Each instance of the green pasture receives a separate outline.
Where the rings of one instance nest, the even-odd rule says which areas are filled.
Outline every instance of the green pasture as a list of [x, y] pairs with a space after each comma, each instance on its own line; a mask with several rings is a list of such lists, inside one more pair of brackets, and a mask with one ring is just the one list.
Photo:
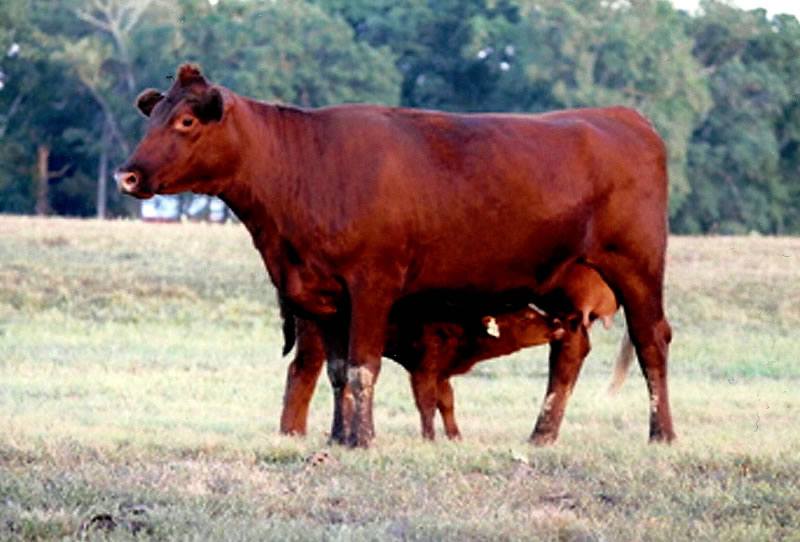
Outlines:
[[472, 373], [455, 379], [456, 411], [465, 438], [460, 442], [422, 442], [406, 373], [386, 359], [376, 393], [377, 438], [373, 449], [353, 451], [326, 444], [332, 399], [325, 376], [319, 382], [305, 439], [278, 436], [277, 429], [286, 369], [274, 292], [242, 226], [30, 219], [0, 216], [0, 540], [110, 539], [119, 540], [800, 540], [800, 238], [671, 238], [668, 268], [668, 314], [675, 330], [669, 377], [678, 441], [670, 447], [646, 444], [648, 403], [643, 379], [635, 369], [618, 397], [604, 393], [623, 328], [620, 316], [611, 330], [593, 329], [593, 348], [569, 405], [559, 442], [552, 448], [535, 449], [526, 443], [545, 391], [546, 347], [478, 365]]

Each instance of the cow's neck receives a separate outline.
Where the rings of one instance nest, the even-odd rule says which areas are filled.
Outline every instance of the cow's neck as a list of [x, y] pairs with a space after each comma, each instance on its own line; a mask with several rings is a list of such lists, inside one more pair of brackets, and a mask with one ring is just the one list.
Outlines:
[[245, 226], [251, 235], [254, 245], [261, 255], [272, 279], [278, 285], [282, 272], [276, 266], [279, 261], [280, 238], [276, 224], [271, 215], [265, 212], [267, 208], [259, 193], [250, 186], [243, 184], [239, 184], [225, 189], [219, 196], [233, 212]]
[[231, 181], [219, 195], [242, 222], [251, 234], [255, 246], [260, 252], [273, 281], [278, 285], [282, 283], [287, 272], [285, 268], [287, 247], [305, 256], [308, 243], [304, 235], [314, 230], [314, 219], [300, 192], [303, 175], [304, 152], [308, 152], [305, 139], [313, 139], [309, 126], [299, 126], [306, 122], [301, 111], [238, 98], [236, 120], [243, 141], [251, 146], [242, 153], [246, 157]]
[[298, 232], [314, 229], [316, 218], [311, 210], [313, 196], [304, 192], [309, 164], [308, 155], [314, 152], [312, 148], [315, 140], [313, 124], [305, 113], [299, 110], [239, 98], [237, 120], [242, 142], [250, 148], [243, 149], [244, 160], [230, 186], [225, 191], [224, 198], [254, 235], [265, 229], [265, 221], [277, 231], [265, 232], [291, 238]]

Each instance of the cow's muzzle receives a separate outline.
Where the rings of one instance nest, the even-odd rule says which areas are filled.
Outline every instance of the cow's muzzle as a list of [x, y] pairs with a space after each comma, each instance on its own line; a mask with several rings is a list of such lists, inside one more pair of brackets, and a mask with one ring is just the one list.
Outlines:
[[128, 171], [124, 170], [120, 170], [114, 173], [114, 178], [118, 185], [120, 192], [129, 195], [140, 198], [146, 198], [152, 196], [152, 192], [145, 185], [142, 174], [133, 170]]

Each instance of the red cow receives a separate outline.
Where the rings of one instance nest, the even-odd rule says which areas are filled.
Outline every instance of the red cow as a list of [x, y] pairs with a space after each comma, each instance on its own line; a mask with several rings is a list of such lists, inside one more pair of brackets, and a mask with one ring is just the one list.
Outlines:
[[[136, 104], [149, 119], [147, 132], [133, 153], [115, 175], [122, 191], [140, 198], [186, 191], [219, 195], [246, 225], [280, 294], [309, 316], [319, 319], [333, 379], [335, 402], [332, 438], [356, 446], [367, 446], [373, 438], [372, 401], [391, 310], [397, 301], [412, 295], [440, 295], [463, 300], [528, 299], [539, 305], [576, 261], [595, 268], [616, 294], [625, 311], [629, 332], [645, 375], [650, 397], [650, 441], [671, 441], [674, 437], [667, 390], [667, 355], [671, 332], [662, 307], [666, 238], [667, 181], [665, 145], [644, 117], [627, 108], [570, 110], [538, 115], [514, 114], [465, 115], [365, 105], [346, 105], [313, 110], [265, 104], [210, 84], [195, 65], [183, 65], [167, 95], [151, 89], [141, 94]], [[545, 403], [531, 438], [545, 444], [556, 437], [567, 398], [589, 345], [582, 327], [567, 331], [551, 359], [551, 373]], [[352, 415], [344, 416], [347, 390], [353, 396]]]

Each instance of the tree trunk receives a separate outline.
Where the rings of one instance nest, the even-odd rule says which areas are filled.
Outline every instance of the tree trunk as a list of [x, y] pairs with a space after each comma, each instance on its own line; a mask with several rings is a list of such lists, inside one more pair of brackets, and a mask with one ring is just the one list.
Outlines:
[[97, 219], [106, 219], [108, 178], [108, 149], [111, 132], [108, 120], [104, 119], [101, 143], [101, 151], [99, 159], [97, 185]]
[[50, 214], [49, 196], [49, 183], [50, 179], [49, 162], [50, 149], [49, 145], [40, 143], [37, 147], [37, 184], [35, 210], [36, 214], [40, 216], [45, 216]]

